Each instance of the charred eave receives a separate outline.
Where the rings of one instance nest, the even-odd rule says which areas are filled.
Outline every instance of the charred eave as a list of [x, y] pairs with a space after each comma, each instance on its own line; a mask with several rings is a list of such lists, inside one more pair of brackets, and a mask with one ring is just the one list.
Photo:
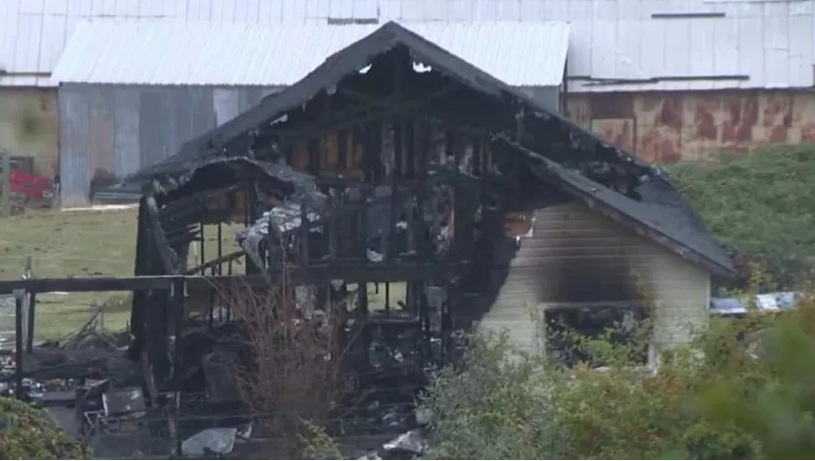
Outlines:
[[[495, 138], [494, 145], [508, 153], [517, 155], [530, 171], [543, 181], [554, 186], [607, 217], [634, 230], [639, 234], [668, 248], [690, 262], [708, 268], [716, 275], [728, 278], [735, 277], [735, 271], [727, 254], [693, 223], [681, 212], [670, 213], [660, 206], [647, 204], [628, 197], [586, 177], [577, 171], [571, 171], [541, 155], [504, 137], [500, 136]], [[692, 247], [687, 242], [697, 242], [699, 246]], [[685, 235], [676, 235], [682, 231]], [[706, 245], [710, 248], [699, 248]]]

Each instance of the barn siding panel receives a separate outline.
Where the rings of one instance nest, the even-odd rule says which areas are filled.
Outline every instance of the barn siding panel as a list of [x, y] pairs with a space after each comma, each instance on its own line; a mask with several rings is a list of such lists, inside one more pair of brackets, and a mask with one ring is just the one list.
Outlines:
[[595, 94], [569, 94], [566, 99], [567, 116], [581, 125], [595, 132], [608, 141], [633, 151], [650, 162], [671, 163], [682, 161], [705, 161], [718, 152], [738, 154], [750, 152], [765, 144], [815, 143], [815, 94], [807, 91], [743, 90], [739, 91], [704, 91]]
[[238, 88], [92, 85], [80, 84], [64, 84], [59, 89], [60, 174], [63, 185], [62, 198], [66, 204], [80, 205], [88, 203], [92, 181], [119, 179], [144, 167], [174, 155], [183, 144], [259, 103], [263, 96], [278, 88], [252, 87]]

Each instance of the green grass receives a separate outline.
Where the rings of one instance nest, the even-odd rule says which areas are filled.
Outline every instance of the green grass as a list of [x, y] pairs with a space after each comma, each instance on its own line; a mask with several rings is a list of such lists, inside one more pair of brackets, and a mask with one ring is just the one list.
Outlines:
[[[107, 276], [130, 276], [134, 273], [137, 209], [103, 211], [46, 211], [0, 219], [0, 279], [17, 279], [23, 274], [26, 258], [31, 257], [34, 275], [39, 278]], [[129, 293], [94, 293], [48, 294], [38, 295], [35, 334], [38, 340], [58, 339], [75, 332], [87, 322], [95, 307], [115, 298], [104, 309], [104, 327], [112, 331], [125, 328], [130, 316], [130, 303], [120, 298]], [[215, 229], [205, 229], [207, 240], [205, 250], [208, 259], [216, 255], [217, 235]], [[236, 249], [233, 228], [225, 227], [222, 234], [225, 254]], [[191, 267], [197, 264], [192, 261], [194, 253], [190, 251]], [[243, 271], [242, 266], [238, 266], [236, 272]]]
[[[31, 213], [0, 220], [0, 279], [15, 279], [22, 275], [26, 258], [31, 257], [34, 275], [39, 278], [59, 277], [118, 276], [132, 274], [134, 265], [137, 211], [133, 210], [118, 211], [52, 211]], [[37, 315], [35, 321], [35, 336], [39, 339], [57, 339], [81, 328], [89, 319], [92, 306], [103, 303], [112, 297], [113, 293], [74, 293], [68, 294], [42, 294], [37, 297]], [[105, 327], [112, 329], [122, 329], [129, 318], [129, 310], [124, 303], [115, 303], [116, 308], [105, 311]]]

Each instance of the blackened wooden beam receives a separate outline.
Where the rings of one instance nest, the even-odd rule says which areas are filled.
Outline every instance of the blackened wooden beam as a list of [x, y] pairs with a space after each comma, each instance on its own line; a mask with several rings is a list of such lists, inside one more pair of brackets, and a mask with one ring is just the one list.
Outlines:
[[159, 218], [163, 221], [177, 221], [192, 213], [201, 210], [203, 205], [210, 199], [219, 196], [244, 189], [248, 185], [242, 182], [230, 186], [211, 191], [207, 191], [194, 194], [166, 203], [160, 210], [158, 214]]
[[[221, 260], [223, 257], [223, 242], [222, 227], [222, 223], [219, 222], [217, 225], [217, 256], [216, 260]], [[218, 267], [218, 275], [221, 275], [221, 263], [219, 263], [217, 267]], [[202, 275], [203, 273], [205, 269], [202, 269]]]
[[28, 317], [27, 326], [28, 332], [26, 336], [26, 351], [30, 353], [33, 349], [34, 337], [34, 330], [36, 311], [36, 293], [30, 293], [29, 296]]
[[[331, 261], [335, 261], [338, 257], [338, 234], [337, 217], [332, 214], [328, 219], [327, 233], [329, 257]], [[336, 195], [329, 195], [329, 209], [335, 209], [339, 204], [342, 199], [341, 193]]]
[[337, 134], [338, 164], [338, 170], [343, 171], [350, 169], [348, 159], [348, 129], [340, 129]]
[[384, 135], [385, 125], [382, 121], [382, 119], [377, 119], [371, 123], [371, 127], [372, 144], [371, 155], [368, 160], [371, 161], [371, 176], [367, 179], [370, 181], [385, 181], [384, 172], [384, 163], [383, 159], [384, 151]]
[[473, 174], [479, 176], [484, 176], [483, 165], [483, 160], [482, 158], [484, 150], [484, 142], [483, 138], [479, 136], [473, 139]]
[[300, 265], [305, 266], [309, 266], [309, 237], [308, 214], [307, 207], [301, 204], [300, 209], [301, 215], [300, 238]]
[[[349, 283], [367, 282], [376, 283], [427, 280], [447, 280], [457, 275], [469, 265], [467, 261], [439, 261], [418, 262], [396, 261], [392, 264], [362, 263], [345, 263], [313, 265], [308, 267], [295, 266], [286, 269], [286, 277], [294, 283], [310, 284], [328, 283], [332, 280], [342, 279]], [[110, 277], [66, 278], [53, 279], [46, 278], [0, 281], [0, 294], [11, 294], [16, 290], [23, 290], [28, 293], [41, 293], [64, 292], [72, 293], [112, 291], [168, 290], [178, 275], [160, 276]], [[239, 276], [183, 276], [189, 289], [202, 289], [227, 286], [232, 283], [237, 282], [259, 287], [268, 286], [281, 278], [282, 272], [275, 271], [266, 276], [259, 274]]]
[[14, 293], [15, 297], [15, 397], [19, 400], [23, 400], [23, 349], [24, 345], [23, 338], [23, 307], [25, 291], [18, 291]]
[[[231, 261], [236, 260], [245, 255], [245, 251], [241, 250], [229, 254], [220, 256], [213, 260], [197, 266], [188, 270], [183, 274], [188, 275], [194, 275], [198, 273], [203, 273], [208, 269], [214, 269], [215, 267], [219, 267], [224, 263]], [[220, 268], [218, 272], [220, 276]]]
[[398, 187], [395, 185], [391, 187], [391, 194], [390, 198], [391, 202], [389, 207], [390, 209], [388, 224], [389, 228], [385, 243], [386, 257], [389, 262], [396, 257], [396, 251], [398, 247], [396, 235], [397, 231], [396, 226], [398, 219], [400, 207], [408, 198], [408, 197], [400, 201]]
[[160, 223], [159, 212], [157, 204], [153, 195], [146, 198], [147, 214], [146, 218], [148, 221], [150, 231], [154, 245], [160, 256], [163, 267], [165, 273], [173, 273], [177, 272], [176, 261], [177, 257], [166, 237], [163, 229]]
[[347, 128], [372, 121], [386, 119], [398, 114], [419, 113], [436, 100], [456, 90], [456, 87], [452, 86], [432, 93], [426, 97], [414, 100], [401, 102], [392, 100], [387, 109], [373, 113], [369, 111], [338, 114], [324, 124], [304, 127], [298, 129], [286, 130], [270, 128], [269, 135], [286, 137], [301, 136], [320, 136], [327, 132], [343, 128]]
[[205, 252], [206, 244], [205, 227], [203, 223], [200, 223], [200, 264], [204, 264], [206, 261]]
[[319, 175], [322, 165], [321, 166], [320, 144], [321, 142], [319, 138], [312, 138], [308, 140], [307, 146], [309, 159], [308, 165], [308, 169], [309, 173], [315, 176]]
[[406, 161], [405, 177], [411, 180], [415, 178], [417, 166], [416, 145], [416, 133], [415, 126], [416, 122], [414, 118], [408, 118], [403, 121], [402, 129], [404, 134], [403, 137], [404, 142], [402, 147]]
[[419, 314], [422, 323], [423, 343], [422, 352], [424, 364], [422, 365], [428, 365], [432, 357], [431, 338], [432, 340], [430, 317], [430, 309], [426, 294], [425, 288], [429, 285], [425, 283], [415, 285], [415, 290], [417, 293], [417, 298]]
[[457, 304], [459, 293], [456, 283], [450, 282], [447, 286], [447, 301], [442, 305], [441, 320], [441, 331], [442, 343], [441, 347], [442, 351], [442, 364], [446, 364], [450, 356], [450, 349], [452, 337], [453, 325], [453, 317], [457, 308]]
[[174, 410], [175, 424], [176, 429], [174, 435], [176, 453], [181, 454], [183, 438], [180, 431], [184, 392], [182, 392], [184, 374], [182, 368], [182, 339], [184, 327], [185, 311], [185, 302], [186, 282], [184, 277], [175, 277], [172, 282], [172, 307], [174, 310], [174, 335], [173, 368], [174, 400], [175, 406]]

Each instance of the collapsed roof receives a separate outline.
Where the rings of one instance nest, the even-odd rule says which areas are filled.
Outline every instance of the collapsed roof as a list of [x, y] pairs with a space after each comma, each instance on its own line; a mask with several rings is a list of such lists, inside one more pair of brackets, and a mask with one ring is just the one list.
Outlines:
[[[257, 106], [215, 129], [185, 144], [178, 154], [126, 178], [131, 182], [150, 182], [159, 188], [183, 183], [197, 168], [232, 157], [254, 157], [253, 145], [261, 129], [307, 103], [317, 94], [328, 91], [350, 75], [357, 74], [376, 58], [400, 47], [407, 49], [413, 60], [456, 81], [468, 89], [496, 100], [518, 112], [524, 126], [524, 135], [513, 140], [506, 130], [491, 132], [497, 143], [523, 156], [525, 163], [538, 178], [557, 187], [567, 194], [696, 264], [702, 265], [715, 274], [731, 277], [734, 273], [732, 262], [723, 248], [708, 235], [701, 220], [687, 200], [676, 190], [661, 170], [609, 143], [562, 116], [552, 112], [524, 94], [396, 23], [390, 21], [371, 34], [327, 58], [325, 62], [300, 81], [281, 92], [267, 97]], [[567, 140], [567, 145], [553, 143], [552, 132]], [[622, 176], [626, 184], [620, 188], [615, 183]]]

